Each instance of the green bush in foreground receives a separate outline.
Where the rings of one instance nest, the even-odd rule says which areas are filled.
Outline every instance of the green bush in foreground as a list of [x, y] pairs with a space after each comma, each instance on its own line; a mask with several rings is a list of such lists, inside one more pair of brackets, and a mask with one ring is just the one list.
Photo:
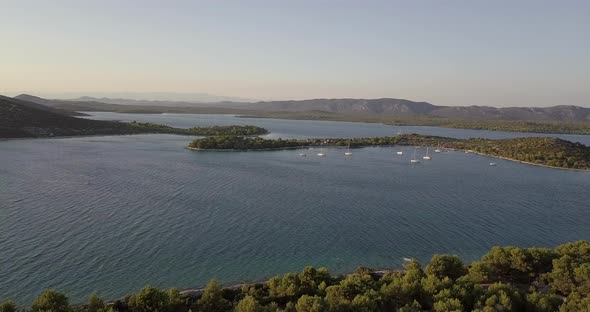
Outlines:
[[60, 293], [53, 290], [46, 290], [45, 292], [36, 298], [33, 302], [32, 307], [32, 311], [39, 312], [67, 312], [71, 310], [68, 299], [65, 295]]
[[17, 309], [16, 303], [12, 301], [8, 300], [1, 303], [0, 304], [0, 312], [15, 312]]
[[[189, 312], [208, 311], [270, 312], [424, 311], [448, 312], [453, 311], [472, 311], [485, 312], [500, 311], [565, 312], [590, 311], [590, 243], [586, 240], [561, 245], [554, 249], [540, 248], [494, 247], [478, 261], [466, 266], [459, 257], [452, 255], [435, 255], [425, 267], [415, 260], [407, 262], [402, 270], [377, 272], [361, 267], [351, 274], [333, 277], [325, 268], [306, 267], [302, 272], [277, 276], [263, 283], [245, 284], [238, 288], [223, 288], [213, 279], [200, 294], [190, 296], [173, 289], [166, 291], [149, 286], [125, 298], [108, 304], [95, 295], [90, 296], [88, 304], [71, 306], [66, 296], [53, 290], [47, 290], [32, 303], [32, 311], [55, 312], [77, 311], [84, 312]], [[0, 312], [11, 312], [17, 310], [14, 302], [6, 301], [0, 304]]]

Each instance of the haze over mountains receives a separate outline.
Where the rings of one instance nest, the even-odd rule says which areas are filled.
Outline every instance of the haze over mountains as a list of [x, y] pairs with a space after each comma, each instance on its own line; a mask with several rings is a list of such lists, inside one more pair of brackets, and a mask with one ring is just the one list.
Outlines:
[[199, 92], [182, 93], [176, 92], [91, 92], [87, 93], [73, 92], [53, 92], [49, 93], [43, 92], [20, 92], [26, 94], [34, 94], [42, 98], [90, 101], [98, 101], [106, 103], [110, 101], [151, 101], [174, 102], [206, 103], [227, 101], [238, 102], [255, 102], [259, 100], [238, 97], [217, 95], [207, 93]]
[[219, 105], [222, 103], [235, 103], [233, 104], [242, 103], [247, 104], [251, 102], [241, 101], [229, 101], [231, 100], [223, 101], [211, 101], [207, 102], [197, 101], [187, 101], [165, 100], [154, 100], [138, 99], [116, 98], [100, 98], [94, 97], [84, 96], [76, 99], [70, 100], [66, 100], [64, 101], [87, 102], [97, 102], [109, 104], [125, 105], [150, 106], [164, 106], [183, 107], [204, 106], [213, 104], [215, 105]]
[[181, 113], [229, 113], [242, 114], [266, 112], [343, 114], [349, 115], [410, 116], [424, 116], [454, 119], [518, 120], [545, 121], [590, 121], [590, 108], [566, 105], [547, 107], [506, 107], [472, 106], [439, 106], [424, 102], [418, 102], [402, 99], [385, 98], [379, 99], [319, 99], [284, 101], [273, 101], [249, 103], [228, 101], [207, 103], [197, 103], [181, 101], [156, 101], [96, 98], [86, 97], [76, 100], [49, 100], [29, 95], [20, 95], [15, 98], [69, 111], [107, 111], [141, 113], [139, 112], [152, 113], [172, 112]]
[[[79, 111], [105, 111], [135, 113], [222, 113], [269, 117], [279, 114], [303, 114], [307, 116], [368, 116], [407, 117], [415, 122], [422, 116], [444, 121], [453, 120], [480, 124], [495, 120], [503, 122], [509, 120], [558, 121], [557, 128], [542, 127], [532, 131], [547, 131], [586, 133], [586, 123], [580, 123], [578, 128], [560, 127], [577, 122], [590, 122], [590, 108], [571, 106], [559, 106], [543, 108], [530, 108], [524, 107], [500, 108], [472, 106], [468, 107], [456, 107], [438, 106], [428, 103], [397, 99], [319, 99], [300, 101], [282, 101], [247, 103], [221, 102], [217, 103], [197, 103], [191, 106], [167, 106], [110, 104], [92, 101], [49, 100], [29, 95], [21, 95], [14, 98], [0, 96], [0, 137], [6, 138], [17, 137], [42, 137], [99, 134], [108, 135], [112, 134], [147, 133], [151, 129], [138, 129], [122, 123], [98, 121], [74, 117], [79, 115]], [[453, 127], [466, 127], [459, 125], [446, 125]], [[519, 131], [531, 131], [529, 127]], [[187, 105], [191, 103], [182, 102]]]
[[54, 99], [50, 100], [26, 94], [22, 94], [14, 98], [68, 111], [76, 112], [83, 111], [119, 112], [126, 113], [221, 113], [231, 114], [252, 113], [255, 111], [246, 110], [242, 110], [238, 108], [242, 103], [227, 102], [207, 103], [178, 102], [172, 101], [152, 101], [119, 99], [108, 99], [109, 103], [94, 101], [93, 98], [87, 97], [81, 100], [66, 100]]

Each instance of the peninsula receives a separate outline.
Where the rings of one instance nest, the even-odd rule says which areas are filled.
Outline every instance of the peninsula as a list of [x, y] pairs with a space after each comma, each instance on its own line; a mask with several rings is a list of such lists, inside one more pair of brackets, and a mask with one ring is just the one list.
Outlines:
[[245, 125], [219, 126], [184, 128], [177, 128], [153, 123], [133, 122], [102, 121], [73, 117], [71, 112], [61, 110], [36, 103], [0, 96], [0, 138], [30, 138], [93, 135], [112, 135], [158, 133], [201, 136], [218, 135], [261, 135], [269, 132], [265, 129], [260, 127]]
[[350, 145], [352, 147], [405, 145], [406, 146], [438, 146], [442, 148], [459, 150], [472, 151], [480, 154], [549, 167], [572, 169], [590, 170], [590, 148], [580, 143], [575, 143], [556, 138], [544, 137], [533, 137], [495, 140], [478, 138], [460, 139], [445, 137], [420, 135], [416, 134], [404, 134], [391, 137], [357, 138], [329, 138], [307, 139], [265, 139], [258, 137], [228, 136], [213, 136], [195, 140], [189, 144], [188, 148], [192, 150], [257, 150], [280, 149], [316, 146], [331, 146], [342, 147]]

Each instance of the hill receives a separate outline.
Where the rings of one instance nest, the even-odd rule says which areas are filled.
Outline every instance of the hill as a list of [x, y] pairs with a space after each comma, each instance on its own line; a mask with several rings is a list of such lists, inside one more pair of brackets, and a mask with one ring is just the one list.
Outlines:
[[356, 116], [377, 117], [420, 117], [437, 119], [468, 120], [538, 121], [544, 121], [590, 122], [590, 108], [564, 105], [548, 107], [502, 107], [476, 106], [440, 106], [425, 102], [418, 102], [402, 99], [389, 98], [375, 99], [319, 99], [284, 101], [274, 101], [250, 103], [225, 101], [212, 103], [203, 103], [172, 101], [154, 101], [84, 97], [78, 100], [49, 100], [27, 95], [20, 95], [15, 98], [33, 102], [69, 111], [100, 111], [161, 113], [166, 112], [191, 113], [201, 113], [209, 111], [240, 114], [249, 113], [258, 115], [270, 113], [276, 115], [294, 113], [300, 113], [315, 116], [328, 115], [347, 116], [352, 119]]
[[256, 135], [268, 133], [266, 129], [253, 126], [231, 126], [180, 128], [175, 128], [163, 125], [136, 122], [126, 123], [110, 121], [99, 121], [73, 117], [66, 112], [39, 104], [12, 98], [0, 96], [0, 138], [48, 137], [59, 136], [98, 135], [133, 134], [146, 133], [160, 133], [203, 136], [212, 135]]
[[23, 94], [14, 98], [22, 101], [21, 104], [27, 106], [34, 108], [40, 109], [59, 114], [73, 116], [85, 116], [86, 114], [81, 113], [74, 111], [62, 109], [56, 107], [56, 101], [52, 100], [49, 100], [34, 96], [30, 95]]
[[112, 100], [111, 102], [127, 103], [132, 102], [134, 104], [113, 104], [91, 101], [89, 97], [85, 101], [63, 100], [49, 100], [27, 95], [20, 95], [15, 98], [34, 102], [70, 112], [101, 111], [124, 113], [146, 113], [150, 114], [167, 113], [210, 114], [236, 114], [244, 117], [315, 120], [370, 122], [406, 126], [434, 126], [452, 128], [500, 131], [548, 133], [590, 134], [590, 108], [571, 106], [537, 107], [511, 107], [501, 108], [478, 106], [461, 107], [439, 106], [424, 102], [416, 102], [400, 99], [378, 99], [374, 100], [356, 99], [319, 99], [296, 101], [280, 101], [249, 103], [228, 102], [208, 103], [167, 102], [166, 106], [158, 106], [159, 101]]
[[66, 113], [56, 109], [35, 103], [2, 96], [0, 96], [0, 137], [5, 138], [34, 137], [63, 136], [94, 134], [119, 134], [128, 133], [127, 125], [121, 123], [89, 120], [70, 116]]
[[162, 113], [183, 113], [206, 114], [252, 114], [257, 112], [253, 110], [241, 109], [240, 103], [226, 102], [221, 102], [213, 104], [194, 103], [188, 102], [160, 101], [133, 100], [121, 99], [110, 99], [102, 98], [97, 100], [108, 101], [106, 102], [100, 102], [93, 100], [96, 98], [84, 97], [83, 99], [73, 100], [45, 99], [25, 94], [21, 94], [13, 98], [37, 103], [58, 109], [71, 112], [81, 112], [85, 111], [102, 112], [135, 113], [157, 114]]
[[260, 102], [247, 105], [243, 107], [256, 110], [282, 112], [302, 112], [317, 111], [337, 114], [360, 115], [401, 116], [424, 116], [457, 119], [515, 120], [544, 121], [590, 121], [590, 108], [574, 106], [530, 107], [500, 107], [500, 108], [485, 106], [439, 106], [424, 102], [417, 102], [401, 99], [383, 98], [381, 99], [319, 99], [295, 101], [282, 101]]
[[294, 101], [283, 101], [261, 102], [248, 105], [250, 109], [269, 111], [287, 111], [291, 112], [320, 111], [331, 113], [346, 114], [360, 114], [399, 115], [430, 115], [438, 106], [424, 102], [417, 102], [401, 99], [382, 98], [384, 99], [317, 99]]
[[120, 105], [114, 105], [106, 103], [93, 101], [80, 101], [70, 100], [48, 99], [43, 98], [27, 94], [22, 94], [14, 97], [14, 99], [34, 103], [68, 112], [85, 111], [116, 111], [120, 109]]
[[205, 107], [209, 106], [224, 107], [238, 107], [248, 103], [245, 101], [232, 101], [227, 99], [219, 98], [215, 101], [195, 101], [161, 100], [132, 99], [122, 98], [100, 98], [84, 96], [73, 100], [62, 100], [66, 101], [79, 103], [82, 102], [87, 102], [111, 104], [120, 105], [141, 106], [173, 107]]
[[432, 111], [430, 115], [438, 117], [461, 119], [514, 120], [547, 121], [590, 121], [590, 108], [574, 106], [560, 105], [561, 106], [543, 107], [506, 107], [498, 108], [494, 107], [478, 106], [461, 107], [441, 106]]
[[80, 96], [74, 100], [79, 100], [83, 101], [87, 100], [105, 102], [113, 101], [112, 104], [134, 104], [132, 103], [121, 103], [118, 101], [150, 101], [173, 102], [198, 103], [229, 102], [256, 102], [257, 100], [245, 98], [212, 94], [206, 93], [191, 92], [187, 93], [175, 92], [109, 92], [105, 93], [95, 93], [90, 95], [86, 94]]

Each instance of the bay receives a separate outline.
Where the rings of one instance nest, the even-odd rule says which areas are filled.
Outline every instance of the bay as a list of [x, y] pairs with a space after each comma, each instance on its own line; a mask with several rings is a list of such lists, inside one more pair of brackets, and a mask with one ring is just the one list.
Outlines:
[[[67, 293], [74, 302], [82, 302], [93, 292], [110, 299], [122, 297], [148, 284], [160, 287], [196, 288], [216, 276], [224, 285], [262, 279], [276, 274], [301, 270], [305, 265], [326, 266], [333, 272], [348, 272], [360, 265], [372, 267], [400, 267], [403, 257], [415, 257], [425, 262], [435, 253], [460, 254], [466, 261], [477, 259], [493, 245], [548, 246], [590, 237], [590, 173], [550, 169], [458, 152], [435, 154], [432, 161], [413, 166], [408, 163], [412, 147], [386, 147], [354, 149], [352, 157], [344, 157], [342, 148], [323, 149], [327, 157], [314, 157], [315, 150], [308, 151], [309, 158], [298, 157], [298, 151], [224, 152], [191, 152], [183, 148], [194, 137], [154, 134], [146, 135], [0, 141], [0, 298], [10, 298], [27, 305], [44, 289], [53, 288]], [[392, 135], [397, 131], [457, 137], [512, 137], [530, 134], [419, 127], [393, 127], [376, 124], [239, 118], [229, 115], [135, 115], [108, 113], [93, 113], [95, 119], [152, 121], [181, 127], [236, 124], [252, 124], [268, 128], [272, 133], [267, 137], [359, 137]], [[589, 136], [561, 136], [587, 144]], [[406, 153], [401, 157], [393, 155], [400, 149]], [[490, 160], [498, 163], [497, 167], [489, 167]]]

